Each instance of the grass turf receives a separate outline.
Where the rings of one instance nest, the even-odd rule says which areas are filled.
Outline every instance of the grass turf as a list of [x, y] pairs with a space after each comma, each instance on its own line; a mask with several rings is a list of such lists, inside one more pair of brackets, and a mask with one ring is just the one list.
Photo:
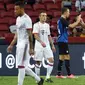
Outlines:
[[[78, 78], [72, 79], [66, 79], [68, 78], [64, 79], [58, 79], [53, 76], [52, 77], [51, 79], [55, 82], [54, 83], [50, 83], [44, 82], [44, 85], [85, 85], [85, 76], [78, 76]], [[0, 79], [0, 85], [17, 85], [17, 76], [1, 76]], [[31, 77], [30, 76], [26, 76], [24, 82], [24, 84], [22, 85], [37, 85], [35, 80]], [[43, 78], [45, 78], [44, 76]]]

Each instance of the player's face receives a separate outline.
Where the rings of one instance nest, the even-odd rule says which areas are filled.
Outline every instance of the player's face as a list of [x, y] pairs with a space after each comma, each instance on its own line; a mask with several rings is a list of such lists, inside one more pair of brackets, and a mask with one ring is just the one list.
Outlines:
[[66, 17], [69, 18], [70, 14], [70, 10], [68, 8], [66, 12]]
[[20, 6], [16, 6], [15, 5], [14, 10], [16, 16], [20, 16], [21, 14], [21, 10]]
[[39, 17], [40, 19], [40, 21], [45, 22], [46, 22], [47, 18], [47, 14], [45, 13], [41, 13]]

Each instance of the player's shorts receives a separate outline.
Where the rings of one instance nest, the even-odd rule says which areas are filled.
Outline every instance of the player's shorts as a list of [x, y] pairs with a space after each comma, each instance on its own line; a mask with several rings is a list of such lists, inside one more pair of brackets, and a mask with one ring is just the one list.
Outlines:
[[16, 64], [17, 68], [19, 66], [26, 66], [24, 67], [28, 66], [29, 58], [30, 60], [29, 49], [29, 45], [27, 44], [18, 44], [16, 51]]
[[34, 57], [35, 61], [42, 61], [43, 58], [48, 59], [49, 58], [53, 58], [53, 53], [51, 49], [52, 48], [45, 48], [47, 47], [44, 48], [35, 50], [35, 54]]
[[58, 42], [59, 53], [60, 55], [64, 55], [69, 54], [69, 52], [68, 43], [60, 42]]

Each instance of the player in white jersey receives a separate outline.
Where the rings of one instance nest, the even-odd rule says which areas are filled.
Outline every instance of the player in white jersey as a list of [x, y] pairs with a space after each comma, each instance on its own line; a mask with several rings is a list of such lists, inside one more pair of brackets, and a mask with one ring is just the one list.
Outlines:
[[[55, 49], [50, 33], [50, 27], [48, 23], [46, 23], [47, 15], [45, 12], [41, 12], [39, 16], [40, 21], [34, 24], [33, 29], [33, 33], [36, 41], [35, 42], [35, 62], [36, 60], [35, 69], [35, 73], [36, 71], [37, 75], [40, 75], [40, 72], [41, 62], [43, 58], [43, 57], [47, 60], [48, 64], [47, 70], [46, 81], [49, 82], [53, 82], [50, 77], [51, 71], [52, 73], [53, 65], [54, 61], [53, 54], [52, 50], [55, 51]], [[51, 47], [50, 45], [51, 43]]]
[[17, 61], [18, 73], [18, 85], [23, 85], [23, 81], [25, 76], [25, 74], [30, 75], [35, 78], [38, 83], [38, 85], [43, 85], [43, 79], [36, 75], [28, 66], [29, 58], [30, 58], [30, 54], [33, 53], [33, 47], [32, 43], [33, 45], [32, 40], [32, 30], [31, 32], [32, 28], [32, 22], [30, 18], [24, 11], [24, 4], [21, 2], [17, 2], [15, 5], [15, 6], [14, 10], [15, 8], [15, 13], [17, 17], [16, 23], [17, 29], [16, 27], [16, 32], [14, 38], [9, 46], [8, 45], [7, 51], [10, 52], [11, 52], [13, 47], [17, 40], [17, 44], [16, 57]]

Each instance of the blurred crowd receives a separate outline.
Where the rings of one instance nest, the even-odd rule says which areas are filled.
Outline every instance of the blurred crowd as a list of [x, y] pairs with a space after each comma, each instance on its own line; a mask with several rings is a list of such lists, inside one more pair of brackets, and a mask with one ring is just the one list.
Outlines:
[[[62, 7], [68, 7], [70, 10], [72, 10], [72, 4], [75, 4], [76, 12], [79, 12], [80, 13], [81, 11], [85, 11], [85, 0], [76, 0], [75, 3], [72, 2], [72, 0], [62, 0], [62, 3], [61, 3], [61, 9]], [[85, 37], [85, 30], [81, 26], [77, 26], [76, 28], [73, 29], [69, 29], [68, 33], [69, 32], [69, 36], [73, 36], [75, 37], [78, 36], [78, 37]], [[48, 15], [48, 17], [47, 17], [47, 21], [50, 24], [50, 27], [51, 27], [51, 32], [54, 31], [54, 34], [52, 35], [52, 37], [55, 37], [56, 33], [59, 33], [57, 32], [57, 26], [55, 26], [55, 24], [52, 21], [53, 20], [53, 16], [50, 15]], [[30, 4], [30, 5], [33, 5], [33, 4], [43, 3], [43, 0], [11, 0], [13, 4], [14, 2], [16, 2], [16, 1], [22, 1], [23, 3], [25, 3], [25, 4]], [[56, 0], [52, 0], [55, 4]], [[76, 16], [74, 18], [74, 21], [75, 21], [75, 18]], [[56, 31], [55, 30], [56, 29]], [[72, 21], [73, 22], [73, 21]], [[57, 23], [57, 22], [56, 22]], [[56, 32], [56, 33], [55, 32]]]

